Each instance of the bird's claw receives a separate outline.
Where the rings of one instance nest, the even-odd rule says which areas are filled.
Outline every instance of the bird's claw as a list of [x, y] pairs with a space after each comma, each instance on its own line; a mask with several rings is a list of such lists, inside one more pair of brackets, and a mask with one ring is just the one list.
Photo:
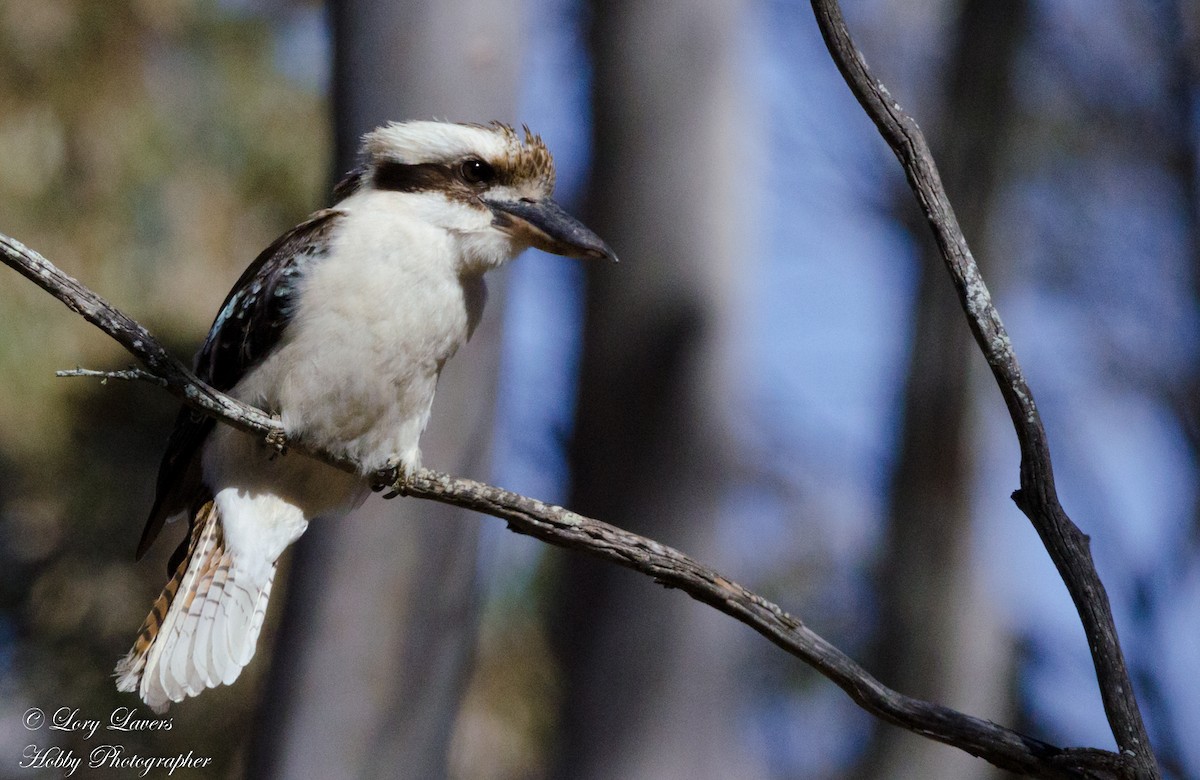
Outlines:
[[371, 480], [370, 487], [373, 492], [389, 491], [382, 496], [386, 501], [399, 496], [409, 496], [408, 486], [411, 475], [399, 465], [393, 465], [375, 472]]
[[268, 433], [265, 440], [268, 446], [274, 450], [271, 457], [273, 460], [275, 456], [287, 454], [287, 437], [281, 427]]

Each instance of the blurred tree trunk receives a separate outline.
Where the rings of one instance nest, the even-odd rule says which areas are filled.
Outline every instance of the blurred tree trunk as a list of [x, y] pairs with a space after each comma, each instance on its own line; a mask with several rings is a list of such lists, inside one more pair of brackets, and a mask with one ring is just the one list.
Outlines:
[[[1192, 0], [1159, 0], [1157, 18], [1163, 49], [1167, 55], [1170, 71], [1169, 97], [1171, 104], [1167, 109], [1170, 118], [1167, 167], [1177, 177], [1182, 189], [1182, 211], [1186, 245], [1191, 267], [1191, 286], [1196, 302], [1200, 304], [1200, 150], [1196, 149], [1200, 141], [1200, 98], [1196, 95], [1200, 85], [1200, 10]], [[1200, 464], [1200, 367], [1194, 367], [1188, 386], [1183, 387], [1171, 404], [1180, 418], [1182, 430]], [[1200, 533], [1200, 513], [1197, 513], [1197, 532]]]
[[[587, 221], [624, 259], [620, 266], [591, 269], [588, 283], [580, 397], [573, 452], [573, 508], [661, 540], [719, 565], [715, 535], [732, 452], [726, 411], [732, 382], [731, 317], [737, 306], [738, 279], [752, 250], [741, 208], [750, 189], [743, 151], [754, 148], [757, 131], [738, 86], [738, 35], [743, 5], [722, 0], [667, 0], [663, 2], [596, 2], [591, 5], [593, 62], [594, 152]], [[554, 639], [564, 678], [555, 776], [573, 780], [635, 778], [751, 778], [764, 774], [739, 741], [734, 653], [746, 635], [726, 618], [622, 569], [575, 556], [561, 557]]]
[[[445, 776], [448, 746], [460, 698], [468, 678], [477, 620], [476, 568], [477, 522], [456, 509], [422, 501], [373, 499], [345, 522], [314, 523], [297, 546], [288, 578], [287, 603], [277, 640], [249, 775], [258, 778], [437, 778]], [[386, 121], [435, 118], [465, 121], [514, 120], [519, 59], [521, 6], [517, 1], [348, 0], [331, 4], [335, 44], [334, 93], [337, 174], [351, 167], [361, 134]], [[440, 383], [432, 420], [421, 444], [426, 465], [454, 472], [486, 477], [499, 339], [500, 302], [494, 279], [489, 309], [470, 344], [449, 363]]]
[[[880, 630], [875, 668], [880, 678], [900, 691], [1001, 721], [1011, 707], [1012, 647], [984, 590], [975, 550], [970, 499], [975, 460], [970, 427], [974, 346], [939, 256], [923, 222], [913, 228], [924, 237], [898, 459], [892, 479], [889, 523], [880, 559]], [[948, 91], [942, 116], [933, 135], [936, 157], [964, 231], [986, 261], [987, 226], [1007, 152], [1008, 124], [1012, 114], [1011, 72], [1029, 13], [1028, 0], [962, 0], [953, 52], [946, 69]], [[960, 779], [994, 777], [999, 771], [967, 754], [885, 725], [878, 726], [861, 769], [865, 778]], [[901, 193], [904, 212], [912, 213], [910, 192]]]
[[[1147, 145], [1148, 152], [1160, 151], [1167, 172], [1177, 180], [1180, 191], [1180, 220], [1183, 233], [1185, 266], [1190, 272], [1190, 289], [1193, 317], [1200, 311], [1200, 148], [1200, 26], [1200, 7], [1192, 0], [1159, 0], [1151, 5], [1156, 26], [1156, 47], [1164, 54], [1167, 67], [1167, 105], [1159, 107], [1164, 131], [1158, 144]], [[1187, 776], [1186, 728], [1172, 711], [1171, 693], [1157, 656], [1132, 654], [1131, 672], [1150, 726], [1157, 759], [1169, 776]], [[1144, 595], [1136, 615], [1138, 632], [1150, 636], [1168, 622], [1169, 599], [1163, 597], [1194, 575], [1200, 543], [1200, 502], [1194, 502], [1189, 543], [1177, 545], [1150, 570], [1137, 571], [1139, 592]], [[1142, 382], [1149, 378], [1158, 385], [1151, 389], [1177, 417], [1179, 428], [1190, 449], [1193, 466], [1200, 478], [1200, 365], [1192, 364], [1176, 377], [1164, 377], [1160, 373], [1144, 369]], [[1130, 131], [1143, 134], [1145, 125], [1140, 122]], [[1154, 581], [1165, 576], [1166, 583]]]

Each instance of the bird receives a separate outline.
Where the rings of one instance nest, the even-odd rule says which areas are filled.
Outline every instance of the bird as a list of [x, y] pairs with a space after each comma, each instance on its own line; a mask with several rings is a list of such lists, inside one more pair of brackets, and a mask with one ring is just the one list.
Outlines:
[[300, 453], [281, 454], [273, 444], [182, 407], [159, 468], [155, 498], [136, 553], [140, 561], [167, 521], [186, 517], [189, 530], [168, 564], [168, 581], [115, 673], [118, 690], [135, 693], [156, 713], [207, 689], [234, 682], [254, 655], [280, 556], [316, 518], [337, 518], [361, 504], [374, 486], [371, 475], [385, 474], [401, 485], [421, 468], [419, 440], [428, 422], [440, 370], [475, 331], [486, 299], [484, 275], [531, 247], [566, 257], [617, 260], [610, 246], [554, 202], [555, 161], [540, 136], [507, 125], [411, 121], [384, 124], [363, 136], [357, 165], [334, 186], [332, 203], [274, 240], [245, 270], [223, 302], [195, 360], [195, 374], [214, 388], [278, 417], [287, 441], [358, 463], [358, 473], [345, 472]]

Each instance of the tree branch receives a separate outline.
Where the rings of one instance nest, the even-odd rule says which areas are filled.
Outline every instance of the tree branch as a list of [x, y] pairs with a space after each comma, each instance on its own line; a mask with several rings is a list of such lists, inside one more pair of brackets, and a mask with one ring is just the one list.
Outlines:
[[1134, 777], [1150, 779], [1160, 776], [1120, 647], [1108, 597], [1092, 561], [1088, 539], [1067, 516], [1057, 497], [1046, 433], [1032, 393], [1025, 380], [1009, 338], [958, 223], [921, 129], [870, 73], [864, 59], [852, 41], [836, 0], [811, 0], [817, 22], [832, 57], [851, 90], [897, 157], [930, 225], [976, 341], [988, 363], [1007, 406], [1021, 450], [1020, 485], [1012, 499], [1033, 524], [1068, 589], [1082, 621], [1094, 663], [1105, 712], [1121, 753], [1129, 758]]
[[[870, 72], [851, 40], [836, 0], [811, 0], [817, 20], [831, 54], [850, 87], [901, 162], [935, 236], [975, 338], [989, 364], [1009, 410], [1021, 449], [1020, 488], [1012, 497], [1036, 528], [1073, 598], [1088, 637], [1106, 713], [1122, 754], [1090, 749], [1062, 749], [954, 710], [899, 694], [878, 682], [845, 654], [778, 607], [670, 547], [558, 507], [480, 483], [424, 470], [402, 486], [409, 494], [480, 511], [506, 520], [511, 529], [561, 547], [580, 550], [645, 574], [739, 620], [825, 675], [867, 711], [900, 727], [962, 749], [1007, 770], [1040, 777], [1158, 778], [1159, 774], [1126, 669], [1107, 597], [1091, 559], [1087, 537], [1069, 520], [1057, 498], [1045, 430], [1011, 344], [956, 219], [921, 131]], [[278, 444], [286, 439], [279, 420], [210, 388], [171, 355], [140, 325], [16, 240], [0, 234], [0, 251], [4, 261], [123, 345], [148, 368], [148, 373], [100, 372], [107, 377], [146, 379], [152, 376], [185, 403], [224, 422]], [[305, 448], [303, 441], [289, 441], [291, 448], [352, 472], [361, 471], [354, 462]]]
[[[560, 547], [580, 550], [650, 576], [664, 586], [674, 588], [739, 620], [829, 678], [867, 711], [904, 729], [962, 749], [1009, 771], [1046, 778], [1118, 778], [1128, 776], [1123, 758], [1111, 752], [1091, 749], [1063, 749], [942, 706], [905, 696], [884, 686], [849, 657], [784, 610], [671, 547], [567, 510], [481, 483], [424, 469], [401, 486], [407, 494], [487, 513], [507, 521], [510, 529]], [[172, 393], [192, 407], [244, 431], [324, 461], [350, 472], [362, 472], [354, 461], [306, 448], [304, 441], [286, 441], [281, 423], [275, 418], [212, 389], [168, 353], [147, 330], [21, 243], [0, 233], [0, 258], [123, 345]], [[127, 378], [146, 378], [130, 372]]]

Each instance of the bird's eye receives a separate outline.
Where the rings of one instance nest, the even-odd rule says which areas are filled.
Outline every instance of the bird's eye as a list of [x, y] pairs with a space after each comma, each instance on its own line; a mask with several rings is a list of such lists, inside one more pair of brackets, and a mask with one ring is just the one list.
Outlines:
[[461, 176], [467, 183], [474, 184], [486, 183], [492, 181], [495, 177], [495, 169], [489, 164], [481, 159], [472, 158], [463, 162], [461, 166]]

